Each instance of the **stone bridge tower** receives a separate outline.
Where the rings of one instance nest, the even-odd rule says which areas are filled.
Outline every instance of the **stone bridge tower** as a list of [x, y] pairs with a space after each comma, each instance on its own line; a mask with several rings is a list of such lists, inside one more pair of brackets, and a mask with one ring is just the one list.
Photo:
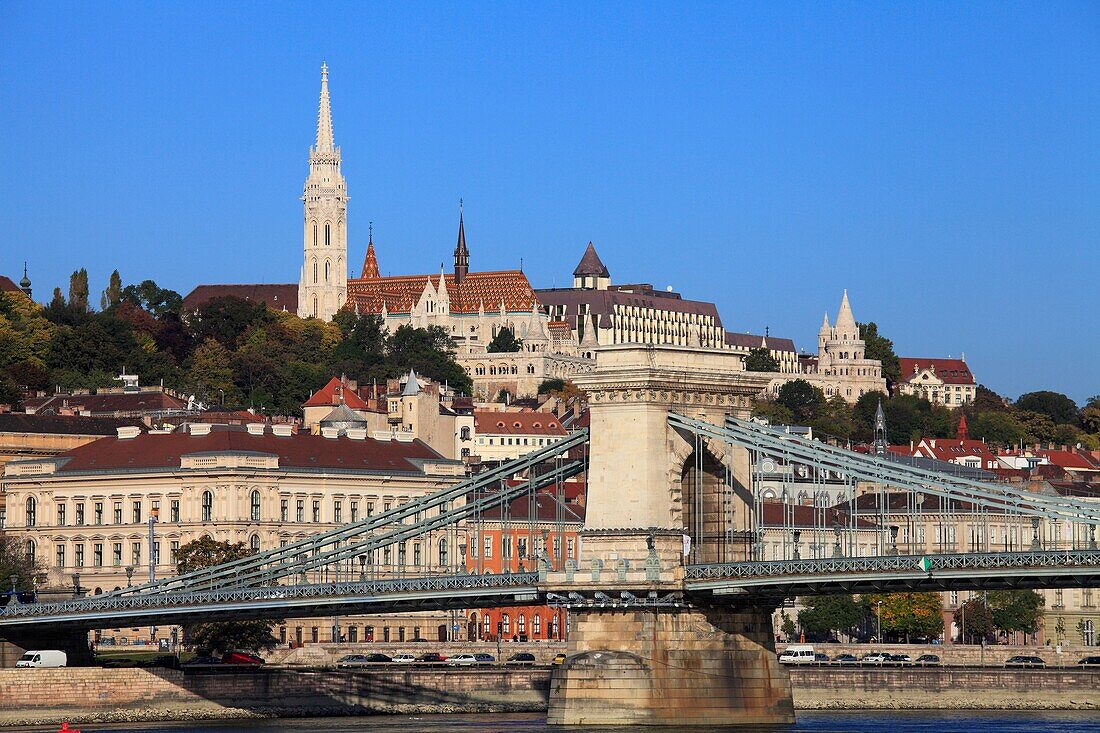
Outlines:
[[[726, 415], [748, 417], [752, 397], [767, 388], [768, 378], [744, 371], [740, 358], [733, 353], [672, 346], [621, 345], [601, 348], [595, 373], [574, 379], [589, 395], [591, 415], [590, 462], [586, 513], [579, 562], [547, 577], [547, 587], [571, 610], [570, 655], [552, 678], [549, 722], [567, 725], [696, 725], [777, 724], [794, 722], [789, 677], [776, 661], [770, 607], [702, 607], [683, 595], [685, 564], [745, 560], [751, 540], [748, 452], [699, 439], [669, 426], [666, 416], [673, 410], [720, 425]], [[671, 599], [657, 606], [631, 605], [630, 599]]]

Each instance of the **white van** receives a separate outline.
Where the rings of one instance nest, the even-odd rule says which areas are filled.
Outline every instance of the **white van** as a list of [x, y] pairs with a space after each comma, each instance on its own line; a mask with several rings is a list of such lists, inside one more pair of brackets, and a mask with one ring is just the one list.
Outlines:
[[16, 663], [16, 668], [54, 668], [67, 666], [67, 657], [66, 653], [58, 650], [41, 650], [39, 651], [27, 651]]
[[789, 645], [779, 656], [778, 662], [786, 664], [810, 664], [815, 662], [815, 653], [813, 645]]

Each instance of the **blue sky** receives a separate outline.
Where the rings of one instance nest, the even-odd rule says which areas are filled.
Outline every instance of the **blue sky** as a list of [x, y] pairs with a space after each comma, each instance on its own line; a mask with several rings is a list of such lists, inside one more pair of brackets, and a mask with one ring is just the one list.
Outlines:
[[41, 301], [77, 267], [86, 266], [98, 291], [116, 266], [128, 282], [149, 278], [185, 293], [199, 282], [296, 282], [300, 261], [300, 196], [315, 126], [320, 61], [328, 59], [336, 133], [350, 192], [350, 262], [361, 261], [371, 219], [383, 274], [435, 271], [452, 256], [459, 198], [464, 198], [472, 269], [524, 268], [536, 286], [565, 285], [588, 240], [593, 240], [616, 282], [647, 282], [718, 303], [726, 328], [786, 335], [812, 349], [824, 310], [833, 314], [846, 287], [859, 320], [876, 320], [902, 356], [966, 356], [981, 382], [1011, 397], [1042, 387], [1063, 391], [1079, 401], [1100, 391], [1100, 3], [567, 3], [245, 4], [223, 3], [5, 3], [0, 6], [0, 272], [16, 278], [25, 258]]

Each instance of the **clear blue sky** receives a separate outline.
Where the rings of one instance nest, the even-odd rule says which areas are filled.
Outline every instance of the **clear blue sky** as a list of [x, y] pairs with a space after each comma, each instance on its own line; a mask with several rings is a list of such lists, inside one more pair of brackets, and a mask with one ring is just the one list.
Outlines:
[[435, 271], [452, 257], [459, 197], [464, 198], [473, 269], [523, 267], [537, 287], [566, 284], [586, 242], [593, 239], [616, 282], [643, 281], [717, 303], [727, 328], [787, 335], [811, 349], [825, 309], [834, 314], [843, 288], [848, 288], [858, 320], [876, 320], [902, 356], [966, 355], [980, 381], [1007, 395], [1049, 387], [1081, 400], [1100, 391], [1100, 14], [1099, 3], [775, 3], [485, 4], [0, 3], [0, 272], [17, 278], [25, 257], [40, 301], [76, 267], [87, 266], [96, 292], [116, 266], [128, 282], [149, 278], [185, 293], [199, 282], [296, 282], [300, 265], [302, 187], [315, 126], [320, 61], [329, 60], [336, 135], [350, 189], [350, 262], [362, 261], [369, 220], [374, 220], [379, 261], [384, 274]]

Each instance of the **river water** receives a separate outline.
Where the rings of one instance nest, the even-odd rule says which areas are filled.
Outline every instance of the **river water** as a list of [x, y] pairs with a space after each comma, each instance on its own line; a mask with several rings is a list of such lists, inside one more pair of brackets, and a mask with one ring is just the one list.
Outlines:
[[[787, 733], [1100, 733], [1100, 711], [1057, 712], [922, 711], [807, 712], [798, 714], [795, 726], [765, 729]], [[82, 732], [109, 731], [113, 733], [243, 733], [248, 730], [269, 733], [542, 733], [563, 730], [547, 726], [543, 714], [502, 714], [491, 715], [385, 716], [330, 718], [107, 725], [81, 725]], [[622, 727], [591, 729], [608, 733], [681, 733], [678, 728]], [[741, 733], [753, 733], [751, 728], [730, 729]]]

